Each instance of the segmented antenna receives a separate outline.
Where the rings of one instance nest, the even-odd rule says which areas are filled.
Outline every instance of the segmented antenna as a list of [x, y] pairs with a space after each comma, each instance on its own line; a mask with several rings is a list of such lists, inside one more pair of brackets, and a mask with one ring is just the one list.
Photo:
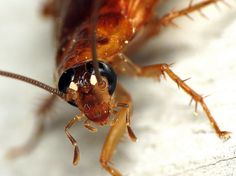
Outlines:
[[64, 99], [65, 95], [57, 89], [43, 83], [39, 81], [29, 78], [28, 77], [13, 73], [5, 71], [0, 70], [0, 76], [8, 77], [14, 79], [22, 81], [30, 84], [45, 90], [52, 94], [56, 95], [63, 99]]
[[96, 26], [98, 18], [98, 12], [101, 5], [103, 1], [104, 0], [96, 0], [94, 4], [93, 11], [91, 18], [91, 42], [92, 56], [93, 66], [95, 71], [95, 75], [98, 82], [101, 82], [102, 80], [101, 75], [99, 71], [99, 67], [97, 58], [96, 43]]

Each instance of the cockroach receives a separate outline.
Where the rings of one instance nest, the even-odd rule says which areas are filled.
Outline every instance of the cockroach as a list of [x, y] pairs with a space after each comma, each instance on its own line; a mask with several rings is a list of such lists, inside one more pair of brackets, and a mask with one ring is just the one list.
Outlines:
[[[55, 31], [57, 42], [56, 65], [56, 72], [55, 79], [58, 84], [58, 88], [51, 87], [39, 81], [17, 74], [0, 70], [0, 75], [22, 81], [31, 84], [47, 91], [51, 94], [47, 101], [43, 104], [38, 113], [42, 116], [49, 112], [58, 96], [60, 98], [79, 109], [79, 114], [68, 122], [64, 130], [66, 135], [74, 148], [73, 164], [78, 165], [80, 158], [80, 152], [78, 143], [69, 131], [71, 127], [85, 118], [84, 125], [88, 130], [94, 132], [98, 131], [94, 125], [102, 126], [107, 125], [111, 126], [103, 147], [100, 158], [100, 163], [103, 168], [113, 176], [118, 176], [122, 174], [114, 167], [109, 163], [120, 139], [126, 131], [132, 141], [136, 141], [136, 136], [131, 127], [132, 100], [129, 94], [117, 80], [117, 74], [156, 79], [166, 75], [168, 76], [196, 102], [195, 107], [199, 104], [202, 108], [216, 133], [221, 139], [228, 139], [230, 136], [230, 132], [222, 131], [214, 119], [202, 96], [195, 91], [183, 80], [171, 70], [171, 64], [157, 64], [143, 67], [136, 64], [129, 58], [127, 53], [139, 47], [150, 39], [157, 35], [163, 27], [172, 24], [174, 20], [183, 16], [189, 17], [190, 13], [200, 10], [205, 7], [219, 2], [226, 3], [222, 0], [204, 0], [194, 4], [192, 0], [187, 8], [176, 11], [172, 11], [160, 18], [156, 17], [154, 14], [155, 7], [160, 4], [160, 0], [54, 0], [48, 0], [43, 9], [43, 15], [54, 18]], [[37, 137], [26, 146], [14, 151], [11, 155], [13, 157], [20, 155], [30, 149], [33, 143], [41, 135], [44, 128], [44, 123], [38, 123], [36, 130]]]

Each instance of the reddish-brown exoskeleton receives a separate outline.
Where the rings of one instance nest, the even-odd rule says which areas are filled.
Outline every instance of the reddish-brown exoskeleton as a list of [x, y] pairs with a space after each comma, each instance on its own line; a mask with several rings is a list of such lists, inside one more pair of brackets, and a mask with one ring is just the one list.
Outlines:
[[[120, 172], [110, 165], [110, 161], [113, 153], [121, 137], [124, 133], [126, 129], [132, 141], [136, 141], [136, 137], [130, 126], [130, 114], [132, 110], [132, 103], [130, 95], [126, 91], [117, 81], [116, 74], [125, 74], [133, 76], [144, 77], [158, 79], [165, 73], [197, 103], [201, 105], [212, 126], [219, 137], [225, 139], [229, 139], [229, 132], [221, 131], [211, 114], [204, 100], [205, 99], [191, 88], [171, 70], [169, 64], [158, 64], [149, 66], [141, 67], [132, 62], [125, 54], [144, 43], [154, 36], [158, 34], [162, 27], [169, 24], [175, 19], [182, 16], [187, 16], [194, 11], [198, 11], [204, 7], [219, 2], [225, 2], [220, 0], [206, 0], [193, 4], [191, 0], [188, 7], [178, 11], [173, 11], [160, 18], [154, 16], [154, 9], [159, 4], [159, 0], [53, 0], [49, 0], [43, 10], [44, 15], [54, 18], [57, 43], [57, 52], [56, 56], [58, 89], [53, 88], [35, 80], [16, 74], [4, 71], [0, 71], [0, 75], [24, 81], [44, 89], [53, 94], [42, 106], [37, 113], [45, 115], [51, 108], [57, 96], [63, 99], [80, 110], [80, 114], [72, 119], [65, 127], [65, 132], [68, 138], [74, 147], [74, 153], [73, 164], [75, 165], [79, 162], [80, 154], [77, 141], [70, 134], [69, 129], [83, 118], [87, 118], [84, 122], [85, 127], [94, 132], [96, 129], [92, 124], [103, 125], [107, 124], [111, 126], [110, 130], [105, 142], [101, 153], [100, 162], [103, 168], [107, 170], [112, 176], [120, 176]], [[40, 122], [36, 131], [37, 136], [25, 146], [17, 149], [10, 153], [12, 157], [19, 155], [30, 149], [30, 147], [41, 135], [44, 123]]]

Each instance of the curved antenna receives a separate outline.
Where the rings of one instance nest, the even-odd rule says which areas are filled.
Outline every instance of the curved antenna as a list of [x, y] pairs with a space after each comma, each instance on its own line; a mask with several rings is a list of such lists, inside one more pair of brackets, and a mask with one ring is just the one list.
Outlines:
[[96, 42], [96, 26], [98, 18], [98, 12], [101, 5], [103, 1], [104, 0], [96, 0], [94, 4], [93, 10], [91, 18], [91, 42], [92, 56], [93, 66], [95, 71], [95, 75], [98, 82], [101, 82], [102, 80], [101, 75], [99, 71], [99, 67], [97, 59]]
[[64, 99], [65, 95], [57, 89], [43, 83], [39, 81], [32, 79], [28, 77], [13, 73], [5, 71], [0, 70], [0, 76], [8, 77], [14, 79], [22, 81], [30, 84], [45, 90], [52, 94], [56, 95], [61, 98]]

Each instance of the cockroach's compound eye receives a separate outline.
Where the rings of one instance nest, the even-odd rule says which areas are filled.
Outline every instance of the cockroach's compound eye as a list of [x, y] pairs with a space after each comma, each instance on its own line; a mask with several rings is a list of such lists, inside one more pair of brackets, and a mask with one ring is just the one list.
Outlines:
[[75, 72], [73, 68], [66, 70], [61, 76], [59, 81], [58, 84], [58, 88], [61, 92], [66, 93], [68, 88], [70, 87], [70, 88], [74, 90], [75, 88], [76, 90], [75, 84], [72, 83], [74, 82], [72, 82], [74, 78], [75, 74]]
[[[114, 92], [116, 88], [117, 81], [117, 77], [116, 74], [110, 65], [106, 63], [100, 61], [98, 62], [99, 64], [99, 71], [101, 75], [107, 79], [108, 85], [108, 91], [111, 96]], [[95, 74], [94, 76], [95, 72], [93, 67], [92, 60], [91, 62], [87, 62], [86, 64], [86, 68], [89, 73], [92, 74], [91, 78], [91, 82], [95, 82], [94, 79], [96, 79]], [[103, 81], [100, 83], [100, 87], [103, 88], [104, 88], [105, 84], [106, 84], [105, 81]]]
[[[59, 81], [58, 84], [58, 89], [62, 92], [66, 94], [67, 94], [68, 88], [72, 90], [73, 91], [77, 91], [78, 89], [78, 88], [77, 84], [73, 82], [75, 75], [75, 70], [73, 68], [66, 70], [61, 76]], [[76, 103], [72, 100], [68, 101], [68, 103], [70, 103], [72, 105], [77, 107]]]

